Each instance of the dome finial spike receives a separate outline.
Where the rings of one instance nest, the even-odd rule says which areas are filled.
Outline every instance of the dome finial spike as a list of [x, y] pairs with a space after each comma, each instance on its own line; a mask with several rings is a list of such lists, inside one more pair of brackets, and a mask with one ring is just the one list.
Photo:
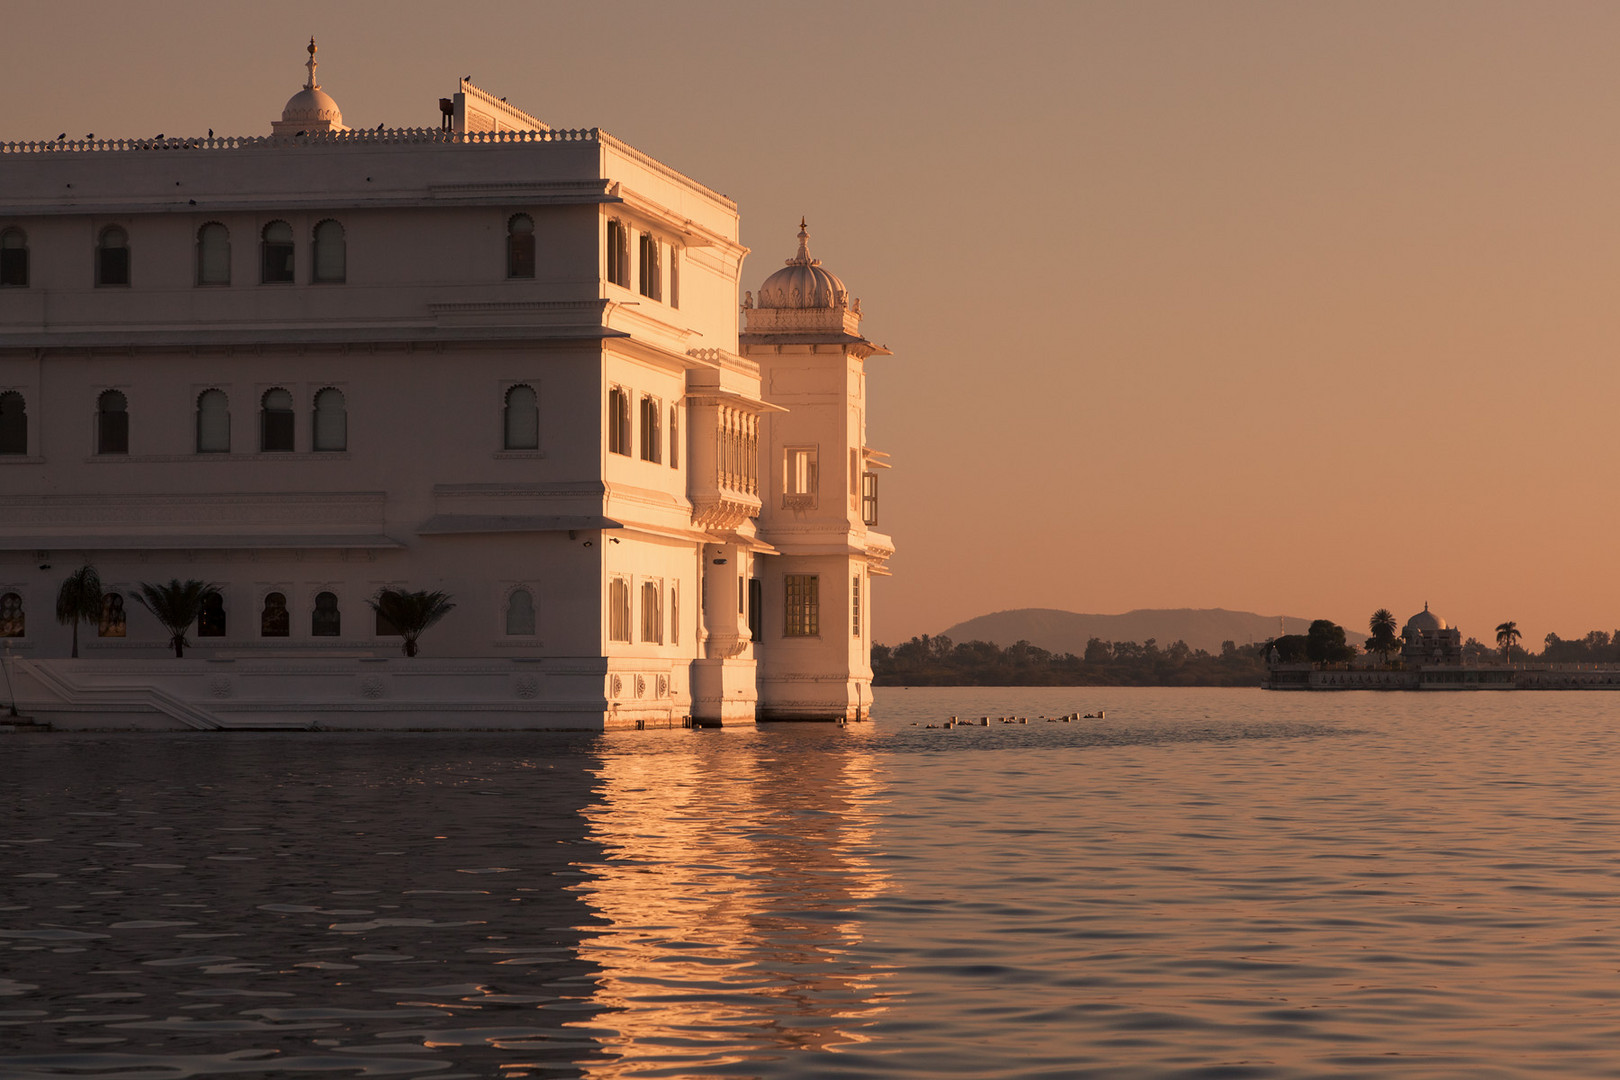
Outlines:
[[812, 261], [809, 255], [807, 226], [805, 218], [801, 217], [800, 230], [798, 234], [799, 244], [798, 250], [794, 259], [789, 261], [787, 265], [810, 265]]
[[306, 64], [309, 74], [306, 83], [305, 89], [317, 89], [319, 86], [316, 76], [317, 63], [315, 58], [317, 50], [315, 39], [312, 35], [307, 50], [310, 57]]

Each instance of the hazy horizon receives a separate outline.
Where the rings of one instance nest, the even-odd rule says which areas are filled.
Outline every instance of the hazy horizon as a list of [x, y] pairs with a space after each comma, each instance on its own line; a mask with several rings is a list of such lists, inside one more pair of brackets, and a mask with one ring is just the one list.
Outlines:
[[1607, 431], [1620, 337], [1620, 73], [1611, 58], [1620, 8], [1596, 3], [1202, 3], [824, 4], [814, 10], [707, 3], [587, 5], [368, 3], [247, 7], [197, 3], [52, 5], [24, 0], [8, 5], [11, 80], [21, 91], [0, 123], [0, 140], [264, 132], [302, 81], [307, 37], [319, 39], [322, 82], [355, 127], [430, 125], [461, 74], [557, 127], [601, 127], [740, 203], [749, 289], [792, 253], [799, 216], [809, 217], [812, 251], [863, 300], [866, 331], [896, 354], [871, 360], [869, 436], [896, 464], [883, 478], [881, 524], [900, 549], [874, 599], [874, 637], [892, 643], [996, 610], [1038, 606], [1083, 612], [1175, 607], [1292, 612], [1360, 628], [1378, 606], [1405, 617], [1425, 604], [1482, 642], [1512, 618], [1530, 643], [1620, 625], [1620, 599], [1603, 590], [1603, 536], [1619, 531], [1620, 455]]

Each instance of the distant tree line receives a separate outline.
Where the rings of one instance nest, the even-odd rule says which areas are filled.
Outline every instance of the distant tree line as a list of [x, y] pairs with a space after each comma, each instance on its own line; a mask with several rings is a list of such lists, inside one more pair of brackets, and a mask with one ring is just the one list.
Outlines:
[[[1402, 642], [1396, 631], [1394, 615], [1381, 608], [1369, 620], [1370, 635], [1361, 649], [1348, 643], [1346, 630], [1329, 620], [1314, 620], [1306, 632], [1244, 645], [1224, 640], [1219, 654], [1193, 649], [1179, 640], [1161, 649], [1156, 640], [1113, 642], [1091, 637], [1083, 654], [1055, 653], [1023, 641], [1004, 647], [985, 641], [954, 642], [949, 637], [922, 635], [894, 647], [874, 643], [871, 656], [875, 685], [1086, 686], [1256, 686], [1264, 678], [1268, 658], [1274, 648], [1280, 662], [1334, 665], [1371, 662], [1396, 665]], [[1519, 646], [1520, 634], [1513, 622], [1500, 624], [1495, 648], [1470, 637], [1462, 645], [1463, 662], [1620, 663], [1620, 632], [1590, 631], [1583, 638], [1567, 640], [1549, 632], [1539, 655]]]
[[1113, 642], [1091, 637], [1082, 657], [1070, 652], [1054, 653], [1022, 640], [1004, 648], [983, 640], [955, 643], [949, 637], [924, 635], [893, 647], [875, 643], [871, 651], [875, 685], [1092, 686], [1257, 686], [1265, 674], [1265, 644], [1238, 645], [1228, 639], [1218, 655], [1191, 648], [1182, 640], [1161, 649], [1156, 640]]

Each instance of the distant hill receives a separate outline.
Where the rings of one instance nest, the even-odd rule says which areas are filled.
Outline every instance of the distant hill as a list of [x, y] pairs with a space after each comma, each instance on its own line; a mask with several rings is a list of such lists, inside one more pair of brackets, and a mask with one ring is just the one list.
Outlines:
[[[1240, 645], [1268, 640], [1279, 634], [1279, 617], [1221, 609], [1143, 609], [1112, 615], [1075, 613], [1061, 610], [1032, 608], [1003, 611], [970, 619], [941, 632], [955, 642], [984, 640], [1005, 647], [1023, 639], [1050, 652], [1083, 655], [1089, 638], [1096, 637], [1108, 641], [1133, 641], [1141, 643], [1152, 637], [1161, 649], [1180, 639], [1193, 648], [1219, 654], [1222, 642], [1229, 639]], [[1286, 634], [1304, 634], [1311, 619], [1283, 616]], [[1359, 646], [1367, 635], [1346, 626], [1348, 641]]]

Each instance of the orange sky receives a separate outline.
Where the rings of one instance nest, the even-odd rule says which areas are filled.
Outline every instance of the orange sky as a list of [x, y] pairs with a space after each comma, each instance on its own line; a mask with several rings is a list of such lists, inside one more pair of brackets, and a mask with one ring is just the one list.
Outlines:
[[1226, 607], [1364, 623], [1372, 608], [1434, 609], [1474, 637], [1515, 618], [1530, 642], [1620, 626], [1608, 541], [1620, 531], [1620, 453], [1611, 418], [1620, 397], [1620, 68], [1620, 5], [1604, 3], [1339, 3], [763, 4], [305, 3], [254, 4], [7, 1], [6, 101], [0, 139], [264, 132], [303, 77], [303, 40], [318, 35], [322, 81], [355, 126], [430, 124], [460, 74], [560, 127], [600, 126], [740, 201], [751, 286], [792, 253], [798, 216], [809, 216], [813, 251], [864, 300], [867, 331], [897, 354], [872, 360], [870, 436], [897, 464], [883, 479], [882, 521], [900, 548], [875, 596], [875, 638], [890, 642], [1000, 608]]

